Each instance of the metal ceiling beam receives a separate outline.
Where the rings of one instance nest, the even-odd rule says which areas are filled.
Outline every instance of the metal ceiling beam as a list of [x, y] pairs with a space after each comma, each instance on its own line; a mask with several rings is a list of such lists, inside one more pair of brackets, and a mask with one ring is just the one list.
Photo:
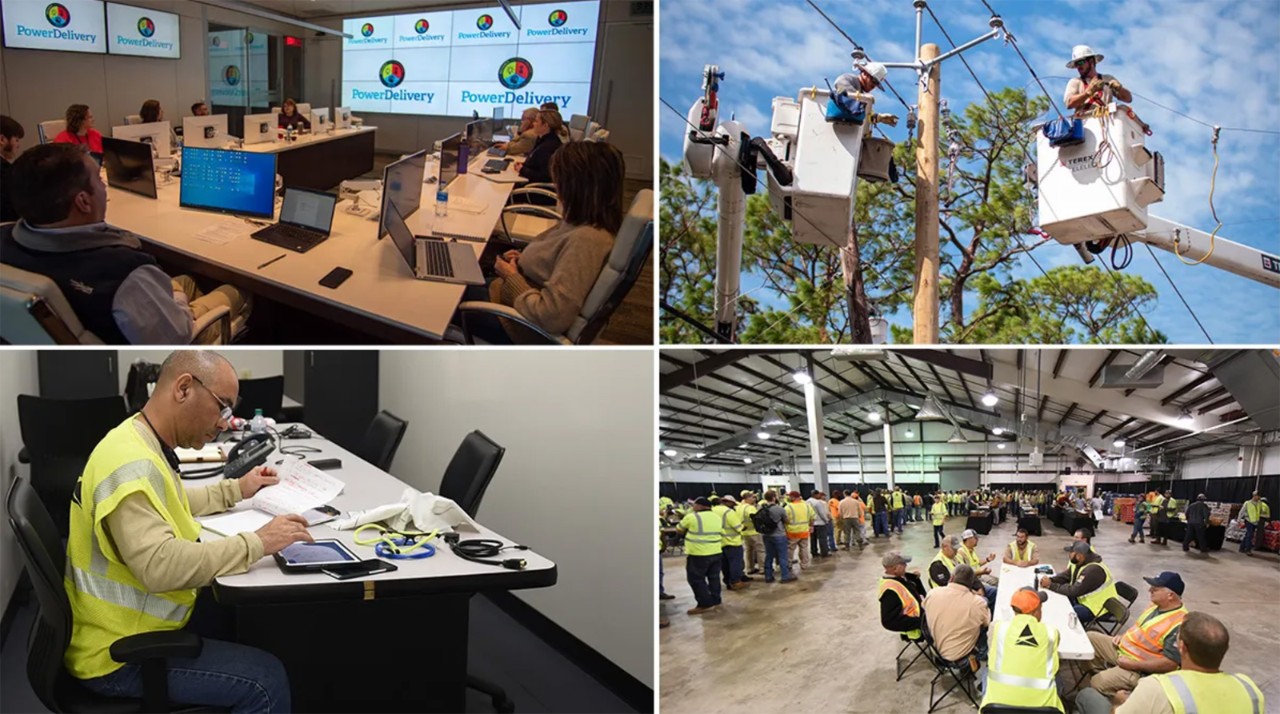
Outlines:
[[1108, 350], [1107, 354], [1103, 361], [1090, 378], [1088, 384], [1090, 388], [1093, 388], [1107, 366], [1109, 366], [1120, 353], [1115, 350]]
[[1053, 367], [1052, 376], [1055, 380], [1058, 378], [1061, 370], [1069, 352], [1067, 349], [1061, 349]]
[[1036, 416], [1037, 421], [1042, 421], [1044, 412], [1047, 405], [1049, 401], [1049, 395], [1043, 395], [1041, 399], [1040, 403], [1037, 409]]
[[659, 378], [659, 393], [664, 394], [676, 388], [687, 384], [727, 366], [732, 365], [750, 355], [749, 351], [741, 350], [730, 350], [719, 353], [715, 353], [698, 362], [690, 363], [675, 372], [661, 374]]
[[892, 353], [898, 358], [899, 363], [903, 365], [914, 379], [919, 383], [921, 394], [927, 394], [931, 391], [928, 385], [920, 376], [915, 369], [906, 359], [900, 351]]
[[1202, 395], [1193, 398], [1181, 404], [1181, 408], [1190, 410], [1195, 408], [1199, 405], [1223, 396], [1229, 394], [1228, 390], [1224, 386], [1211, 390]]
[[939, 373], [934, 365], [930, 363], [926, 363], [931, 373], [951, 402], [960, 402], [955, 397], [948, 386]]
[[1215, 378], [1213, 374], [1209, 373], [1197, 378], [1163, 398], [1160, 401], [1161, 406], [1167, 406], [1175, 400], [1199, 387]]
[[1220, 400], [1207, 405], [1199, 409], [1198, 414], [1203, 415], [1225, 406], [1235, 403], [1236, 400], [1234, 396], [1230, 396], [1230, 395]]
[[1100, 420], [1103, 416], [1107, 414], [1107, 410], [1104, 409], [1098, 412], [1092, 417], [1083, 425], [1086, 427], [1091, 427]]
[[1111, 429], [1103, 433], [1100, 438], [1105, 439], [1111, 435], [1123, 429], [1137, 420], [1137, 417], [1130, 417]]
[[951, 354], [947, 352], [935, 350], [911, 350], [909, 354], [912, 358], [941, 367], [973, 376], [982, 379], [991, 379], [993, 374], [992, 366], [984, 360], [980, 361]]
[[1059, 421], [1057, 425], [1060, 429], [1066, 422], [1078, 407], [1078, 402], [1073, 402], [1068, 408]]

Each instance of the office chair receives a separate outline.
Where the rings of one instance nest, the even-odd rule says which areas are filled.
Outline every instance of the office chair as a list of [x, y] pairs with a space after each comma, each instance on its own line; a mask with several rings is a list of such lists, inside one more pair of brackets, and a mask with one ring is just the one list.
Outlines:
[[579, 141], [583, 140], [586, 128], [592, 122], [589, 116], [573, 114], [567, 124], [569, 131], [571, 141]]
[[247, 419], [251, 419], [254, 415], [256, 409], [261, 409], [264, 417], [268, 417], [281, 421], [284, 381], [283, 376], [239, 380], [239, 401], [234, 410], [235, 416]]
[[[110, 655], [117, 662], [141, 664], [144, 693], [143, 699], [116, 698], [99, 695], [82, 686], [65, 668], [63, 658], [71, 637], [73, 616], [64, 585], [65, 553], [52, 519], [34, 489], [19, 476], [11, 485], [7, 497], [8, 520], [19, 544], [23, 560], [36, 592], [38, 610], [28, 641], [27, 675], [32, 688], [42, 704], [54, 712], [103, 712], [172, 711], [173, 707], [168, 698], [165, 658], [196, 657], [202, 651], [203, 641], [198, 635], [184, 630], [145, 633], [119, 639], [110, 646]], [[190, 709], [186, 711], [215, 711], [208, 709]]]
[[[438, 490], [438, 495], [454, 500], [469, 516], [475, 517], [483, 496], [505, 453], [505, 449], [490, 439], [480, 431], [476, 430], [466, 435], [446, 468]], [[488, 694], [492, 704], [499, 712], [514, 712], [514, 703], [500, 686], [469, 674], [467, 678], [467, 687]]]
[[83, 399], [54, 399], [28, 395], [18, 395], [17, 402], [23, 447], [19, 457], [20, 462], [29, 463], [32, 487], [38, 493], [61, 535], [68, 535], [68, 511], [75, 486], [92, 451], [106, 434], [125, 420], [127, 413], [123, 397], [117, 396]]
[[137, 125], [143, 123], [142, 117], [138, 114], [131, 114], [125, 116], [125, 125]]
[[[559, 224], [563, 217], [555, 207], [526, 203], [514, 203], [504, 206], [500, 215], [500, 222], [494, 233], [513, 245], [522, 246], [534, 241], [543, 233]], [[530, 194], [543, 195], [557, 201], [557, 196], [554, 192], [538, 188], [521, 188], [512, 192], [512, 196]]]
[[361, 443], [358, 456], [383, 471], [388, 471], [409, 423], [384, 410], [374, 417]]
[[39, 143], [44, 144], [51, 143], [58, 134], [65, 130], [66, 126], [65, 119], [57, 119], [39, 122], [37, 126], [39, 139]]
[[[582, 309], [564, 335], [553, 335], [530, 321], [512, 307], [489, 302], [467, 301], [459, 304], [462, 338], [469, 344], [474, 344], [474, 339], [468, 330], [467, 315], [480, 313], [496, 315], [527, 328], [527, 332], [549, 344], [573, 345], [588, 344], [596, 339], [632, 287], [647, 264], [653, 241], [653, 191], [645, 188], [637, 194], [621, 226], [608, 259], [585, 301]], [[455, 339], [456, 333], [445, 337]]]

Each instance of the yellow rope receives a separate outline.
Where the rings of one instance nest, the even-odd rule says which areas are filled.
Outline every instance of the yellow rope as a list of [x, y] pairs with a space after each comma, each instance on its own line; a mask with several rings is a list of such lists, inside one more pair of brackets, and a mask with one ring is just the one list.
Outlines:
[[1178, 234], [1174, 234], [1174, 252], [1181, 262], [1187, 265], [1198, 265], [1204, 262], [1213, 254], [1216, 241], [1216, 234], [1223, 224], [1217, 216], [1213, 201], [1216, 182], [1216, 174], [1219, 164], [1219, 158], [1217, 150], [1220, 128], [1215, 126], [1212, 142], [1212, 147], [1214, 162], [1210, 185], [1209, 200], [1210, 209], [1214, 219], [1217, 223], [1210, 235], [1210, 243], [1208, 251], [1198, 260], [1190, 261], [1183, 257], [1184, 254], [1180, 251], [1180, 242]]

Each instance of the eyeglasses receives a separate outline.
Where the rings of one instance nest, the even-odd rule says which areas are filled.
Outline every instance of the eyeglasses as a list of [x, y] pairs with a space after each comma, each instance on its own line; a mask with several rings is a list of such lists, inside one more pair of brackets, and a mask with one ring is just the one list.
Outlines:
[[221, 408], [220, 415], [220, 420], [229, 422], [233, 415], [234, 410], [233, 406], [227, 403], [215, 393], [197, 376], [191, 375], [193, 380], [207, 391], [215, 400]]
[[1074, 67], [1079, 68], [1085, 66], [1092, 58], [1085, 58], [1087, 59], [1082, 59], [1075, 62], [1073, 64]]

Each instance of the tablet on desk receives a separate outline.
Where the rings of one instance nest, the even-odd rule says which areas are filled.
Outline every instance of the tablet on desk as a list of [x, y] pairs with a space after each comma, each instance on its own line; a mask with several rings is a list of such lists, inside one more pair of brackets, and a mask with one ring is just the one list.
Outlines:
[[285, 573], [314, 572], [327, 568], [355, 563], [361, 560], [338, 540], [317, 540], [313, 543], [294, 543], [274, 555], [278, 565]]

